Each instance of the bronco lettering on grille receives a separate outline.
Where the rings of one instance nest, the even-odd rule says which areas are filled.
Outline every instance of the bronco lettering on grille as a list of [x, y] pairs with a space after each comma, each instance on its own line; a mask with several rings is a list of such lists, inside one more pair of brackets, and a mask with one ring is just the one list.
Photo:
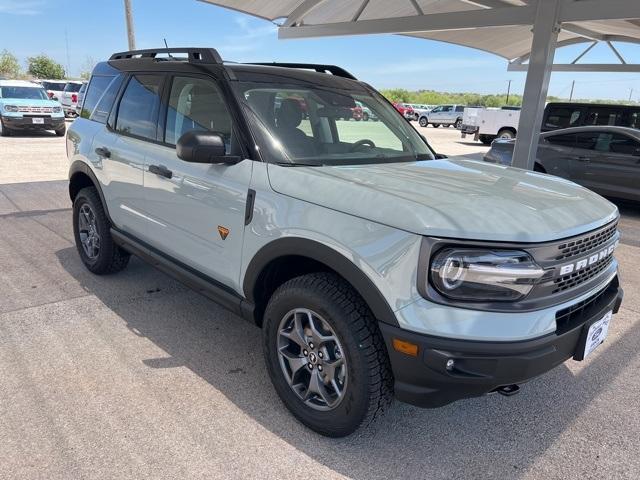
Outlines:
[[575, 271], [578, 271], [599, 261], [612, 255], [614, 251], [617, 247], [620, 241], [616, 240], [616, 242], [607, 248], [593, 254], [576, 262], [569, 264], [563, 265], [560, 269], [560, 275], [566, 275], [571, 273]]

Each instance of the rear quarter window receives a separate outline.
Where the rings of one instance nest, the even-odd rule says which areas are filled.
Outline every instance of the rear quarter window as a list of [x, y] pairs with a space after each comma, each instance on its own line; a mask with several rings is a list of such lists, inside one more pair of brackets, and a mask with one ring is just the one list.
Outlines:
[[122, 82], [122, 75], [116, 76], [93, 76], [88, 85], [85, 95], [83, 105], [81, 112], [81, 118], [87, 118], [102, 123], [106, 123], [120, 86]]

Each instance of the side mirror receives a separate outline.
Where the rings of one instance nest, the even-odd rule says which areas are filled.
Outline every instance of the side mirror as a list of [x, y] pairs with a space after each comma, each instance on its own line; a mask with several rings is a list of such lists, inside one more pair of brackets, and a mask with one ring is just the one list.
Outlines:
[[436, 153], [435, 155], [435, 159], [444, 159], [448, 158], [448, 156], [444, 154]]
[[193, 163], [216, 164], [225, 164], [232, 165], [240, 162], [241, 158], [237, 156], [226, 155], [226, 149], [222, 136], [216, 133], [201, 131], [189, 131], [181, 136], [178, 141], [176, 147], [177, 157], [185, 161]]

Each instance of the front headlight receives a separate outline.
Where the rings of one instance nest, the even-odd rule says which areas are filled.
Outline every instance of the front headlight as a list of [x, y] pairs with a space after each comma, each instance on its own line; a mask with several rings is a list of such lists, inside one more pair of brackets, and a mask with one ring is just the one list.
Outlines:
[[58, 106], [54, 106], [52, 109], [52, 112], [55, 113], [60, 113], [62, 112], [62, 108]]
[[18, 112], [19, 110], [20, 109], [16, 106], [12, 105], [5, 105], [4, 108], [5, 111], [10, 112]]
[[527, 252], [515, 250], [492, 250], [453, 248], [446, 248], [435, 254], [431, 261], [429, 280], [440, 294], [451, 299], [467, 301], [515, 301], [524, 298], [531, 290], [536, 282], [544, 275], [545, 271], [538, 265]]

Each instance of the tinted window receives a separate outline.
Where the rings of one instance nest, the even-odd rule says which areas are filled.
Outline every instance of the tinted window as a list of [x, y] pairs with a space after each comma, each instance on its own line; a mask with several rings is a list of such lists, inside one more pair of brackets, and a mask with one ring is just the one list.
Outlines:
[[621, 111], [617, 109], [598, 107], [589, 107], [585, 118], [584, 125], [620, 125], [621, 121]]
[[463, 112], [465, 108], [464, 106], [457, 106], [456, 108], [456, 112]]
[[221, 134], [225, 141], [228, 154], [231, 138], [231, 118], [219, 90], [212, 81], [189, 77], [175, 77], [171, 87], [165, 132], [165, 142], [174, 145], [183, 134], [189, 131], [209, 131]]
[[87, 90], [81, 114], [82, 118], [90, 118], [92, 113], [105, 91], [116, 77], [112, 76], [99, 76], [93, 75], [87, 88]]
[[[110, 114], [118, 92], [123, 80], [123, 76], [117, 76], [112, 79], [100, 98], [94, 110], [90, 114], [90, 119], [102, 123], [106, 123]], [[88, 102], [84, 102], [85, 107]], [[84, 112], [86, 107], [82, 111]]]
[[579, 121], [581, 113], [580, 108], [568, 107], [549, 107], [545, 123], [545, 127], [549, 129], [555, 129], [566, 128], [579, 125]]
[[133, 75], [129, 81], [120, 101], [116, 123], [116, 130], [122, 133], [149, 139], [156, 139], [156, 121], [159, 102], [159, 90], [164, 77], [157, 75]]
[[[586, 150], [595, 150], [599, 140], [601, 134], [597, 132], [591, 132], [589, 133], [579, 133], [578, 136], [577, 147]], [[600, 146], [602, 143], [600, 140]]]
[[51, 82], [45, 81], [41, 83], [43, 87], [47, 90], [62, 91], [65, 87], [66, 83], [64, 82]]
[[614, 134], [611, 140], [609, 147], [610, 152], [619, 154], [632, 155], [637, 155], [640, 151], [640, 143], [632, 138], [622, 135], [618, 134]]
[[569, 147], [574, 147], [576, 140], [576, 134], [566, 134], [564, 135], [557, 135], [547, 136], [546, 139], [547, 142], [554, 145]]
[[592, 150], [603, 153], [612, 153], [628, 155], [633, 155], [637, 153], [640, 148], [640, 143], [633, 139], [624, 135], [607, 132], [595, 132], [597, 133], [580, 134], [579, 144], [583, 148]]
[[65, 92], [78, 92], [80, 89], [82, 85], [83, 84], [73, 83], [67, 83], [64, 89]]
[[624, 120], [621, 125], [632, 128], [636, 128], [640, 129], [640, 110], [629, 110], [625, 112]]

